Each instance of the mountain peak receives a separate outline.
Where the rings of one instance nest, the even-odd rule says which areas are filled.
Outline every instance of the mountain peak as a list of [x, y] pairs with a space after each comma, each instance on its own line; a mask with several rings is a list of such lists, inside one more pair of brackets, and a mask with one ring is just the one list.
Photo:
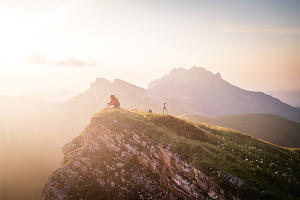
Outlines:
[[193, 67], [187, 70], [188, 71], [191, 73], [206, 74], [204, 75], [210, 76], [214, 76], [218, 78], [221, 78], [221, 74], [218, 72], [215, 74], [214, 75], [211, 71], [207, 70], [203, 67], [201, 67], [193, 66]]
[[271, 113], [288, 119], [292, 121], [300, 121], [300, 114], [299, 110], [287, 104], [281, 102], [277, 99], [262, 92], [255, 92], [242, 89], [229, 83], [223, 79], [220, 73], [213, 73], [202, 67], [197, 67], [193, 67], [188, 69], [178, 68], [173, 69], [170, 73], [162, 77], [151, 82], [148, 87], [148, 94], [153, 98], [163, 101], [167, 100], [174, 102], [178, 105], [184, 105], [186, 111], [193, 113], [203, 115], [216, 116], [232, 114], [255, 113]]
[[199, 73], [211, 73], [211, 72], [207, 70], [203, 67], [200, 67], [194, 66], [188, 69], [186, 69], [182, 67], [176, 68], [174, 68], [170, 71], [169, 76], [170, 74], [179, 73], [196, 73], [194, 72]]
[[119, 79], [114, 79], [113, 84], [116, 85], [124, 85], [138, 87], [136, 86], [135, 85], [123, 80]]
[[90, 89], [101, 88], [101, 87], [105, 87], [112, 84], [113, 83], [108, 80], [104, 78], [96, 78], [95, 82], [91, 83], [90, 84]]
[[181, 67], [179, 68], [173, 68], [170, 72], [170, 73], [164, 76], [160, 79], [157, 79], [149, 83], [148, 88], [152, 88], [165, 83], [171, 82], [175, 84], [177, 84], [185, 82], [200, 82], [208, 84], [211, 82], [220, 82], [220, 80], [223, 80], [220, 73], [215, 74], [207, 70], [203, 67], [200, 67], [194, 66], [188, 69], [185, 69]]
[[193, 71], [203, 71], [207, 72], [209, 70], [207, 70], [203, 67], [194, 66], [192, 67], [188, 70]]
[[177, 73], [186, 72], [187, 70], [182, 67], [178, 67], [180, 68], [172, 68], [172, 71], [171, 69], [170, 74], [173, 73]]
[[113, 82], [114, 87], [123, 88], [125, 88], [130, 90], [139, 91], [143, 91], [143, 93], [145, 89], [137, 86], [128, 82], [124, 81], [120, 79], [115, 79]]

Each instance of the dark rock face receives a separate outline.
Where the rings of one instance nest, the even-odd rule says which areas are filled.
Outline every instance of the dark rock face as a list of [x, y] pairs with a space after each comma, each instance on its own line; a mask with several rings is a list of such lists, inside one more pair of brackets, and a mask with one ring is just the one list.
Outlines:
[[[64, 156], [63, 166], [50, 175], [49, 180], [42, 190], [42, 200], [96, 199], [203, 199], [229, 199], [221, 188], [208, 177], [201, 172], [179, 158], [179, 156], [168, 149], [159, 144], [155, 144], [150, 138], [141, 132], [135, 131], [127, 124], [113, 120], [110, 122], [103, 122], [95, 116], [89, 125], [82, 134], [63, 147]], [[114, 126], [118, 126], [120, 131], [115, 131]]]

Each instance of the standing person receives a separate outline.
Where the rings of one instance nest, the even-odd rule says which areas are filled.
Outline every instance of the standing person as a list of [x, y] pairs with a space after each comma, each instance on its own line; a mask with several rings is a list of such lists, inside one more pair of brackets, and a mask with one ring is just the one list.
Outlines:
[[113, 108], [120, 108], [120, 103], [116, 96], [112, 94], [111, 96], [110, 94], [110, 99], [112, 100], [108, 103], [107, 104], [108, 106], [113, 105]]
[[167, 108], [166, 107], [166, 103], [164, 103], [163, 108], [163, 114], [166, 114], [164, 113], [168, 114]]

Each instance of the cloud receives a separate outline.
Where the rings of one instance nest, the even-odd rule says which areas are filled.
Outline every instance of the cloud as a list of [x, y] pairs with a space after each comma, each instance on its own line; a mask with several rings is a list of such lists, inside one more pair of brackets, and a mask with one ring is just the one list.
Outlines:
[[47, 64], [47, 60], [45, 56], [43, 54], [37, 53], [31, 53], [25, 61], [25, 64]]
[[74, 66], [81, 67], [88, 66], [93, 67], [91, 66], [96, 66], [96, 61], [95, 59], [90, 57], [86, 59], [81, 59], [74, 57], [70, 57], [65, 59], [57, 60], [50, 60], [46, 58], [43, 54], [39, 53], [31, 53], [25, 61], [24, 63], [27, 64], [33, 64], [46, 65], [65, 66]]
[[71, 58], [68, 58], [64, 60], [59, 60], [54, 62], [53, 64], [60, 66], [96, 66], [96, 60], [92, 58], [88, 58], [87, 60], [80, 59], [73, 57], [69, 57]]
[[239, 33], [263, 33], [274, 34], [283, 35], [296, 36], [300, 36], [300, 29], [298, 28], [277, 27], [268, 26], [227, 26], [229, 27], [224, 27], [220, 29], [224, 32]]

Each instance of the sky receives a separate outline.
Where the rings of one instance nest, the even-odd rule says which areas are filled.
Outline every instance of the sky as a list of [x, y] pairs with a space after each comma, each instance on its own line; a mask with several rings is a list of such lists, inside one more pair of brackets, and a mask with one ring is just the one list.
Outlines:
[[225, 0], [221, 1], [215, 0], [204, 1], [198, 0], [67, 0], [12, 0], [8, 1], [0, 0], [0, 95], [16, 95], [37, 92], [47, 92], [67, 89], [77, 91], [82, 91], [88, 88], [90, 83], [98, 77], [103, 77], [111, 80], [118, 78], [146, 88], [149, 82], [166, 74], [173, 68], [183, 67], [188, 68], [195, 66], [203, 67], [214, 73], [220, 72], [225, 80], [241, 88], [258, 91], [300, 90], [300, 0]]

